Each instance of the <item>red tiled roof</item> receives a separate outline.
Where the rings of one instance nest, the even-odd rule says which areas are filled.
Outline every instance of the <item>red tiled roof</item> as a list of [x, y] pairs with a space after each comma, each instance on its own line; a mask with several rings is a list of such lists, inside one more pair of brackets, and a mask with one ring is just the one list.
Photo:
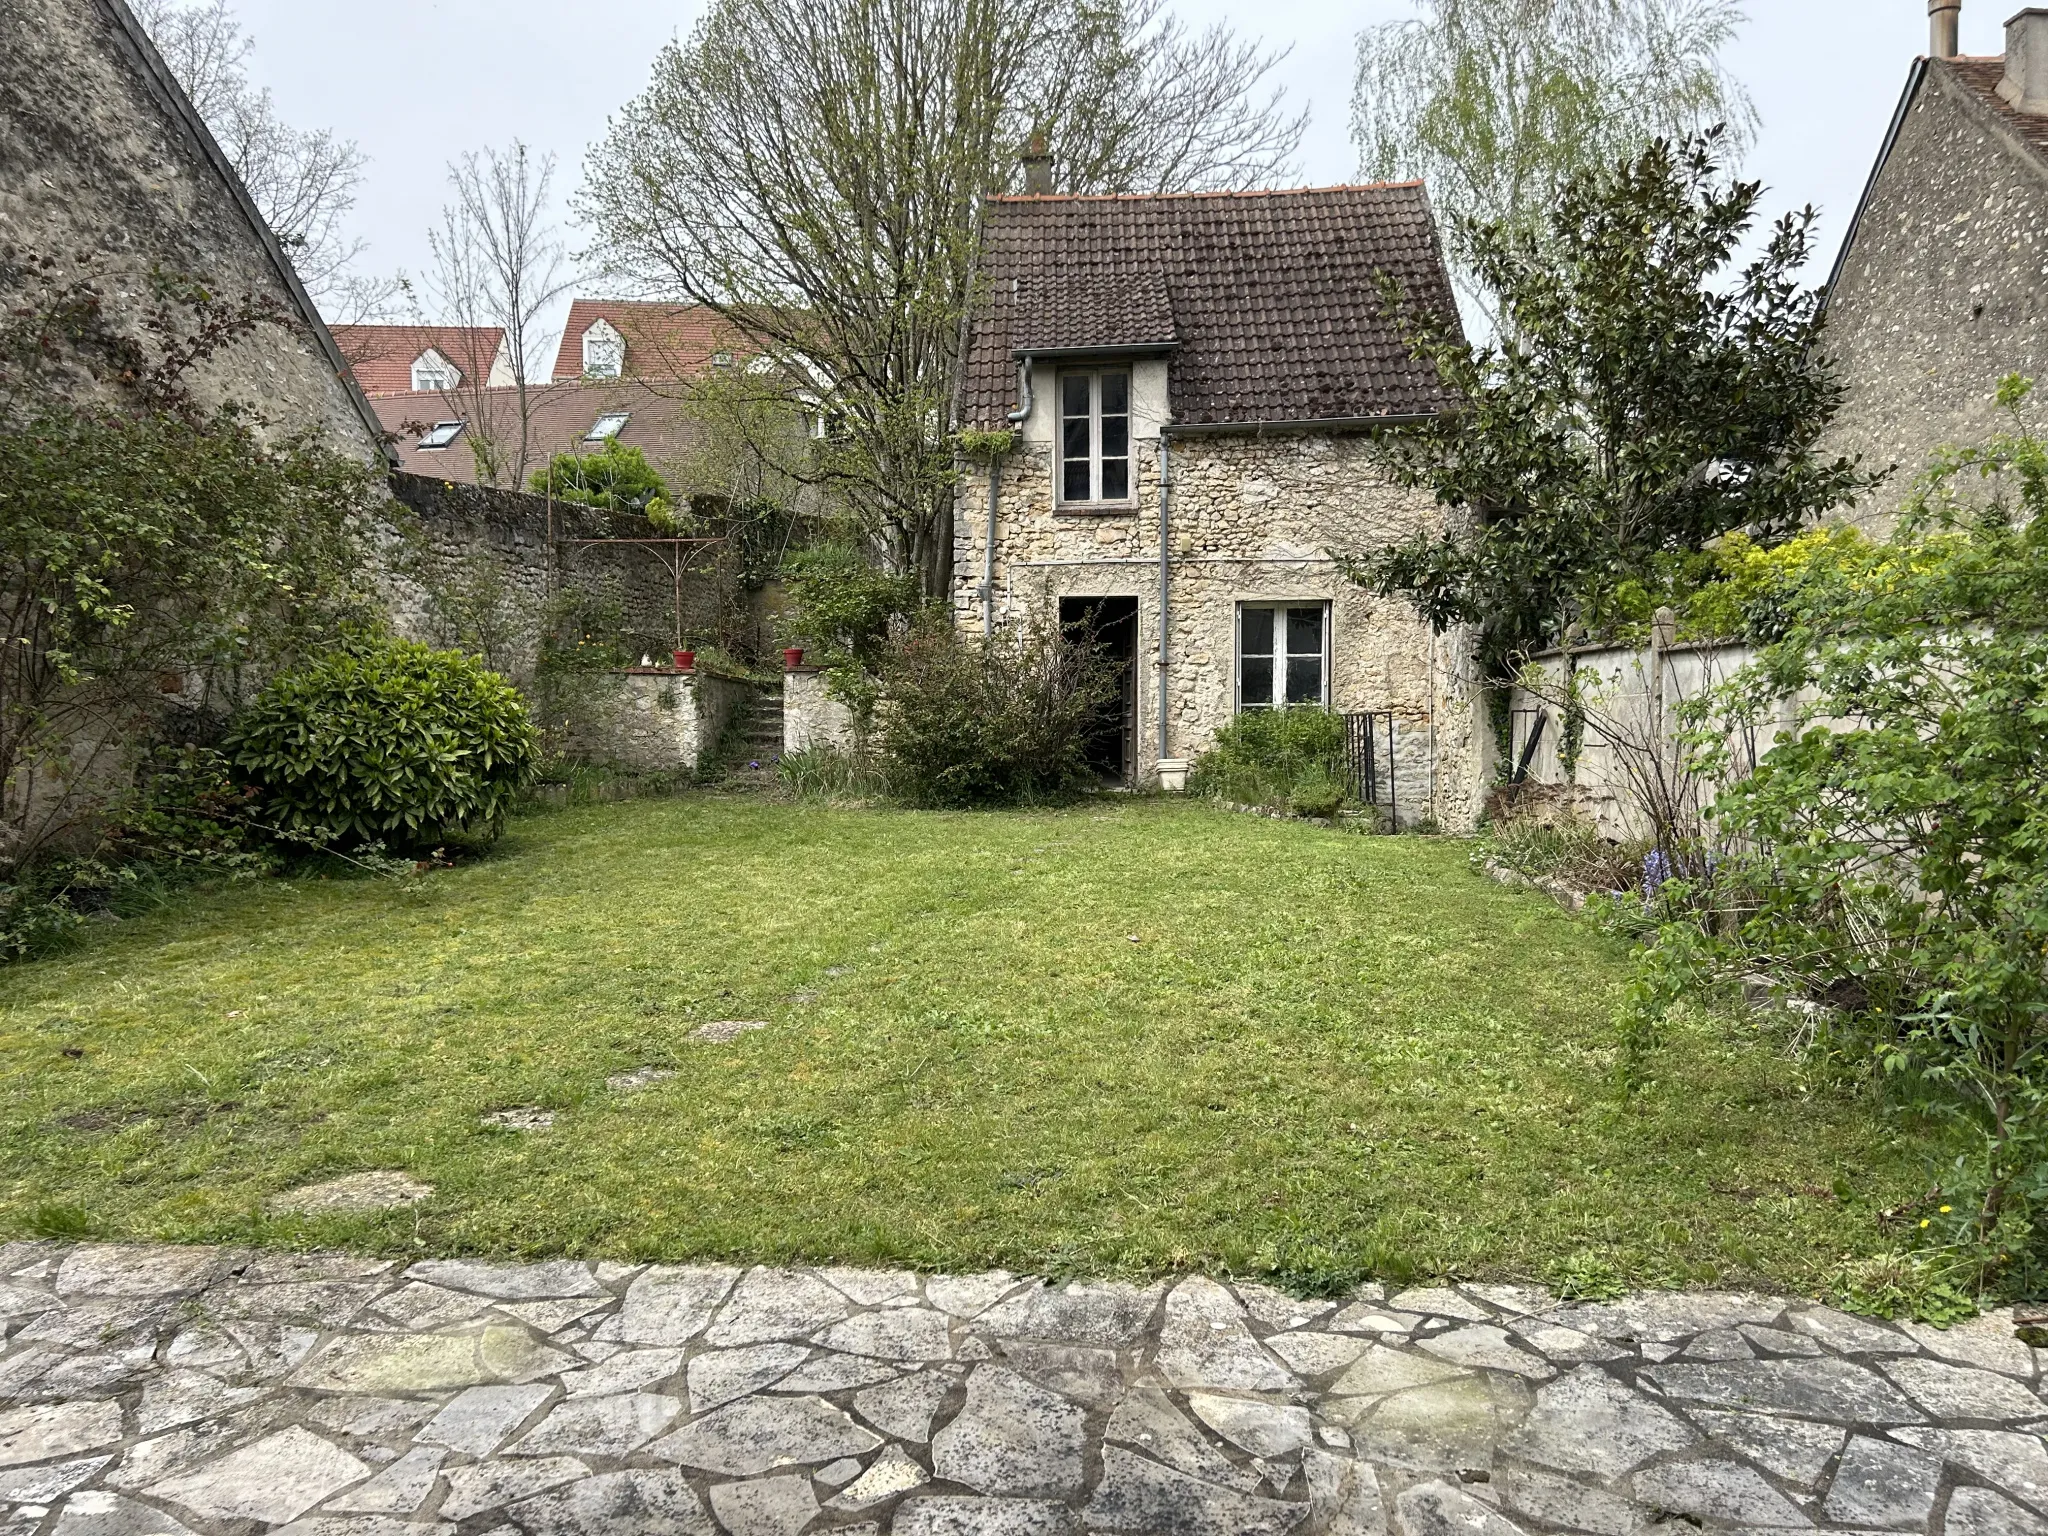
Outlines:
[[1997, 88], [2005, 73], [2004, 57], [1963, 57], [1939, 62], [1948, 68], [1997, 115], [2005, 127], [2018, 139], [2044, 158], [2048, 158], [2048, 116], [2018, 111], [1998, 94]]
[[[1170, 402], [1176, 423], [1209, 426], [1426, 414], [1452, 403], [1432, 367], [1412, 358], [1382, 304], [1381, 279], [1391, 276], [1415, 302], [1455, 321], [1455, 303], [1426, 194], [1419, 183], [1258, 192], [1149, 196], [992, 198], [986, 202], [979, 273], [983, 290], [962, 368], [959, 415], [965, 427], [997, 427], [1013, 402], [1015, 349], [1178, 342], [1169, 364]], [[1063, 290], [1075, 296], [1062, 320], [1057, 301]]]
[[677, 381], [696, 377], [710, 366], [716, 353], [744, 350], [739, 333], [711, 308], [693, 304], [576, 298], [572, 304], [552, 374], [558, 383], [583, 376], [583, 334], [601, 317], [610, 323], [626, 340], [625, 377]]
[[[695, 433], [675, 396], [647, 383], [629, 380], [538, 386], [529, 391], [531, 444], [529, 474], [557, 452], [595, 451], [600, 445], [586, 441], [598, 418], [613, 412], [628, 413], [629, 420], [618, 436], [620, 443], [641, 448], [657, 471], [670, 476], [695, 445]], [[444, 450], [419, 449], [420, 428], [468, 417], [478, 400], [466, 394], [453, 400], [435, 391], [375, 397], [371, 402], [388, 431], [395, 433], [403, 470], [465, 484], [478, 483], [468, 429]], [[516, 390], [488, 390], [481, 398], [499, 439], [516, 441], [518, 419]]]
[[412, 393], [412, 363], [431, 348], [458, 368], [467, 382], [487, 379], [504, 343], [503, 328], [402, 325], [338, 325], [331, 327], [336, 342], [366, 396]]

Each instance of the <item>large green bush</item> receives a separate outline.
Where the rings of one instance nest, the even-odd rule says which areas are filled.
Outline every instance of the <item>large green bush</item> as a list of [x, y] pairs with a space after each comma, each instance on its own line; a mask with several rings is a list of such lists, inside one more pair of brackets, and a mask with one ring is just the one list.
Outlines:
[[1317, 707], [1296, 706], [1281, 710], [1246, 711], [1218, 731], [1211, 749], [1199, 756], [1190, 770], [1189, 789], [1195, 793], [1247, 804], [1294, 809], [1299, 798], [1301, 814], [1334, 814], [1345, 778], [1345, 722], [1341, 713]]
[[381, 640], [340, 651], [276, 679], [236, 718], [226, 744], [238, 769], [261, 791], [261, 813], [270, 826], [292, 837], [347, 844], [381, 842], [405, 848], [429, 848], [452, 837], [474, 839], [495, 836], [519, 789], [531, 778], [538, 756], [538, 736], [516, 689], [471, 657], [410, 642]]
[[1103, 715], [1121, 693], [1114, 670], [1089, 646], [1044, 629], [986, 639], [960, 636], [942, 616], [919, 626], [884, 662], [878, 719], [881, 752], [892, 793], [923, 806], [965, 806], [1027, 803], [1068, 793], [1088, 781], [1087, 746]]

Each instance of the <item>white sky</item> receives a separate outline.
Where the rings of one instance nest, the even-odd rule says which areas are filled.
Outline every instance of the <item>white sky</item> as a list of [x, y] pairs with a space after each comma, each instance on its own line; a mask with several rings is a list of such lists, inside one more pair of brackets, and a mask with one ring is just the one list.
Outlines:
[[[365, 270], [425, 267], [426, 234], [444, 200], [447, 161], [461, 151], [520, 138], [560, 157], [563, 194], [579, 179], [584, 150], [602, 133], [608, 114], [641, 88], [656, 49], [695, 20], [699, 0], [356, 0], [232, 0], [257, 48], [251, 66], [291, 122], [352, 137], [372, 159], [355, 214], [356, 232], [369, 241]], [[1762, 118], [1761, 137], [1744, 170], [1769, 184], [1771, 213], [1811, 201], [1823, 210], [1826, 258], [1853, 210], [1914, 56], [1926, 46], [1925, 0], [1746, 0], [1751, 18], [1726, 62], [1752, 91]], [[1222, 19], [1292, 51], [1279, 78], [1313, 113], [1302, 169], [1311, 185], [1355, 179], [1347, 116], [1355, 35], [1363, 25], [1411, 14], [1407, 0], [1263, 0], [1252, 15], [1225, 0], [1176, 0], [1179, 11], [1193, 23]], [[1965, 0], [1962, 27], [1966, 53], [2002, 52], [2002, 20], [2023, 0]]]

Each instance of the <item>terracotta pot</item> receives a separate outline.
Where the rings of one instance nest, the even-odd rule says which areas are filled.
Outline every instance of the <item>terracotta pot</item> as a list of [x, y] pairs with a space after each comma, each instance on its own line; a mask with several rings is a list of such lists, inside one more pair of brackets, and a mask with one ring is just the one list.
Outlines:
[[673, 661], [677, 671], [694, 671], [695, 659], [695, 650], [685, 650], [679, 649], [672, 652]]
[[805, 652], [803, 648], [797, 647], [785, 648], [783, 653], [786, 671], [795, 671], [802, 663]]

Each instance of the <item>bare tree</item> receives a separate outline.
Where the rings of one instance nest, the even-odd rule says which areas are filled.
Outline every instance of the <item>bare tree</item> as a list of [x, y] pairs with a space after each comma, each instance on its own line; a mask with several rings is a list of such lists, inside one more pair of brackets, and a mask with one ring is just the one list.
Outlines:
[[950, 386], [969, 302], [978, 201], [1015, 186], [1017, 147], [1031, 131], [1045, 132], [1069, 191], [1141, 191], [1238, 187], [1286, 177], [1305, 123], [1259, 92], [1276, 58], [1218, 28], [1193, 36], [1151, 0], [717, 0], [689, 38], [664, 50], [649, 88], [620, 114], [590, 158], [579, 204], [609, 270], [653, 293], [682, 296], [725, 313], [801, 393], [814, 396], [833, 429], [802, 473], [832, 483], [884, 544], [898, 569], [916, 572], [933, 596], [950, 581], [952, 457], [947, 437]]
[[1738, 157], [1753, 133], [1756, 117], [1747, 92], [1722, 69], [1718, 57], [1744, 19], [1736, 0], [1424, 0], [1420, 17], [1370, 28], [1359, 36], [1352, 130], [1367, 178], [1424, 178], [1445, 219], [1447, 243], [1462, 295], [1490, 322], [1498, 318], [1471, 276], [1468, 224], [1534, 227], [1573, 175], [1627, 161], [1656, 137], [1680, 138], [1722, 124], [1724, 150]]
[[542, 315], [572, 286], [564, 244], [550, 216], [555, 157], [535, 155], [517, 139], [507, 149], [467, 153], [448, 167], [455, 200], [444, 207], [440, 226], [428, 233], [433, 269], [427, 281], [428, 294], [445, 323], [468, 328], [500, 328], [515, 382], [508, 388], [490, 387], [490, 359], [456, 359], [462, 377], [453, 394], [469, 423], [467, 438], [483, 483], [521, 488], [538, 452], [533, 439], [533, 412], [546, 396], [548, 379], [539, 371], [552, 350], [554, 335], [542, 328]]
[[[246, 62], [254, 46], [225, 0], [133, 0], [134, 10], [239, 175], [268, 224], [289, 253], [309, 293], [325, 308], [351, 281], [347, 271], [365, 249], [362, 241], [349, 239], [344, 227], [367, 161], [354, 142], [337, 138], [331, 131], [295, 129], [279, 116], [271, 93], [250, 81]], [[384, 283], [381, 302], [388, 303], [393, 284]], [[355, 307], [373, 290], [359, 287]]]

